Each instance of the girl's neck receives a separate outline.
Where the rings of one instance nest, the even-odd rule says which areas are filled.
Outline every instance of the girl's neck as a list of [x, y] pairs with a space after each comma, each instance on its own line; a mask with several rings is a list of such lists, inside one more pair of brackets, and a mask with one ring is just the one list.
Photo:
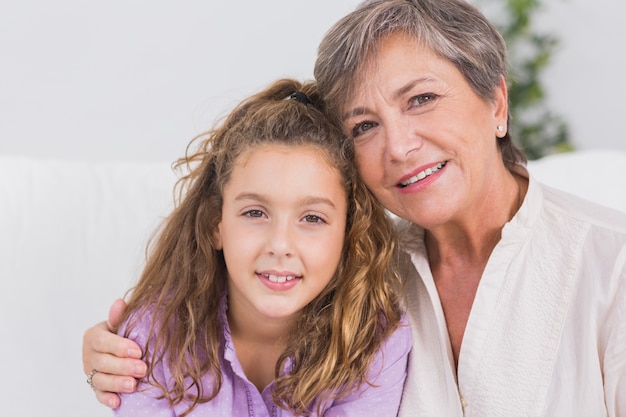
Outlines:
[[273, 345], [280, 341], [285, 343], [293, 327], [291, 321], [285, 320], [268, 320], [247, 312], [234, 311], [229, 306], [227, 317], [231, 334], [238, 339], [252, 343]]
[[239, 308], [235, 305], [229, 307], [227, 316], [232, 339], [238, 359], [249, 381], [253, 383], [260, 392], [274, 380], [277, 361], [285, 350], [289, 336], [293, 328], [292, 320], [268, 320], [257, 315], [244, 308]]

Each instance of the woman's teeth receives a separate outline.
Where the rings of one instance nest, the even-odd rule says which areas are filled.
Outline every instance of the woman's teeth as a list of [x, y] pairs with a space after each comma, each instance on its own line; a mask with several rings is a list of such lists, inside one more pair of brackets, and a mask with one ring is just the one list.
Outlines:
[[446, 165], [446, 162], [440, 162], [434, 166], [426, 169], [418, 173], [414, 176], [400, 183], [400, 186], [405, 187], [415, 183], [422, 180], [427, 177], [437, 172]]

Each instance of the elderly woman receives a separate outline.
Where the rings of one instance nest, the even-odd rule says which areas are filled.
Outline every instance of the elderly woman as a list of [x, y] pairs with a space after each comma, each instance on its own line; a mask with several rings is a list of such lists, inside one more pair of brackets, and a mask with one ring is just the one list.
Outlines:
[[[330, 29], [321, 44], [314, 73], [330, 113], [354, 144], [360, 173], [367, 186], [388, 210], [400, 218], [399, 227], [406, 257], [406, 304], [413, 328], [413, 347], [400, 415], [409, 416], [592, 416], [626, 416], [626, 216], [537, 183], [524, 168], [525, 156], [510, 142], [504, 40], [482, 14], [462, 0], [379, 0], [365, 2]], [[98, 368], [93, 380], [100, 401], [118, 401], [112, 392], [121, 391], [133, 365], [140, 368], [134, 375], [141, 376], [141, 364], [125, 352], [137, 346], [108, 333], [105, 323], [86, 331], [83, 360], [86, 373]]]

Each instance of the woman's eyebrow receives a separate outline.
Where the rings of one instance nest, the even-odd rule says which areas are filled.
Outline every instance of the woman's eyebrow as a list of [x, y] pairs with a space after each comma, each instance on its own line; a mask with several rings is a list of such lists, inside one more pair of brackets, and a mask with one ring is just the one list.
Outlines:
[[[414, 88], [418, 85], [425, 84], [430, 84], [436, 82], [436, 80], [430, 76], [426, 76], [413, 80], [411, 80], [404, 85], [399, 88], [393, 93], [392, 97], [396, 100]], [[362, 115], [368, 112], [367, 108], [363, 106], [359, 106], [344, 113], [342, 116], [341, 120], [345, 120], [357, 116]]]

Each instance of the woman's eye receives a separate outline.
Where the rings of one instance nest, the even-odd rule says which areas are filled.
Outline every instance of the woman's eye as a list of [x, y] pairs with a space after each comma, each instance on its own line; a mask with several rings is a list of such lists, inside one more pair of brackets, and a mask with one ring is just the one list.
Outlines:
[[326, 222], [319, 216], [315, 215], [310, 214], [312, 215], [307, 215], [304, 217], [304, 221], [308, 223], [322, 223]]
[[356, 137], [360, 135], [377, 126], [377, 123], [373, 122], [365, 121], [366, 122], [361, 122], [355, 125], [353, 128], [351, 132], [352, 137]]
[[264, 213], [260, 210], [256, 210], [250, 210], [245, 212], [244, 215], [248, 217], [258, 218], [263, 217]]
[[426, 93], [428, 94], [422, 94], [411, 98], [409, 103], [413, 106], [417, 107], [422, 106], [427, 103], [434, 100], [437, 96], [436, 95], [431, 93]]

